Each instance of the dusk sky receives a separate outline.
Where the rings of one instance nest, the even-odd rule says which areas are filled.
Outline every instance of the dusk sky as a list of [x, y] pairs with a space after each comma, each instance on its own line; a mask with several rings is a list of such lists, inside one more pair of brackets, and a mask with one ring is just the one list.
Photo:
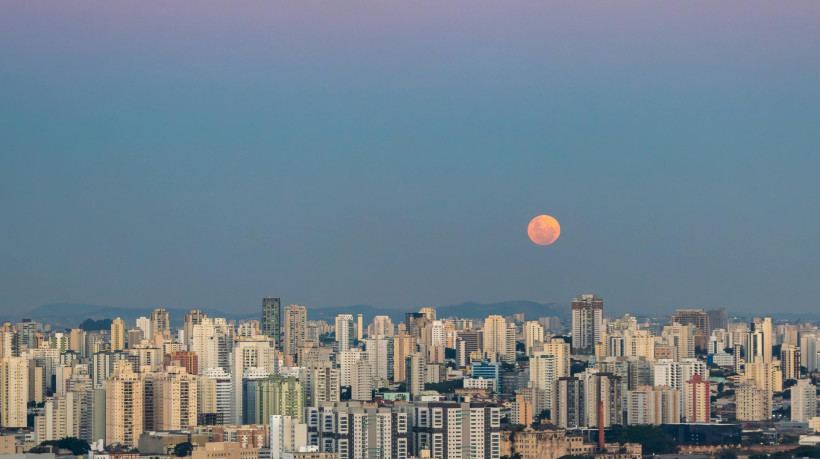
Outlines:
[[[566, 304], [578, 293], [596, 293], [604, 298], [605, 312], [671, 312], [678, 307], [725, 307], [733, 312], [818, 311], [820, 278], [820, 4], [816, 1], [491, 1], [403, 2], [251, 1], [140, 2], [28, 1], [4, 2], [0, 16], [0, 312], [28, 310], [47, 303], [68, 302], [121, 306], [259, 310], [263, 295], [313, 307], [359, 304], [414, 310], [422, 306], [521, 299]], [[539, 214], [550, 214], [561, 223], [561, 237], [551, 246], [537, 246], [526, 237], [528, 221]]]

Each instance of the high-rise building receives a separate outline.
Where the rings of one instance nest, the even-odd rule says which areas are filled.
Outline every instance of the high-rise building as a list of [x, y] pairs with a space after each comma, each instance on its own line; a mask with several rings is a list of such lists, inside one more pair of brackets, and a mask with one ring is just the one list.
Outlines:
[[746, 357], [746, 362], [763, 363], [772, 363], [773, 332], [772, 327], [771, 318], [755, 318], [751, 324], [747, 340]]
[[302, 346], [302, 344], [306, 337], [307, 321], [307, 311], [305, 307], [293, 304], [284, 308], [284, 335], [283, 352], [288, 355], [297, 355], [298, 348]]
[[122, 319], [118, 317], [112, 321], [110, 329], [111, 334], [110, 337], [111, 351], [120, 351], [125, 349], [125, 323]]
[[544, 327], [537, 321], [529, 321], [524, 324], [523, 333], [524, 331], [524, 336], [525, 352], [527, 356], [532, 355], [533, 344], [544, 341]]
[[790, 379], [799, 380], [801, 376], [800, 361], [801, 363], [801, 348], [788, 344], [783, 344], [781, 348], [781, 353], [780, 357], [781, 365], [781, 369], [783, 376], [783, 380], [785, 381]]
[[257, 339], [243, 339], [236, 341], [231, 356], [231, 373], [233, 377], [234, 389], [234, 414], [234, 423], [239, 424], [243, 418], [242, 416], [243, 386], [243, 377], [246, 369], [258, 369], [268, 374], [272, 374], [276, 372], [275, 354], [273, 346], [273, 340], [266, 337], [260, 337]]
[[762, 421], [770, 419], [771, 415], [771, 392], [760, 388], [752, 384], [742, 384], [736, 387], [736, 419], [740, 421]]
[[711, 418], [710, 393], [710, 382], [704, 378], [699, 374], [695, 374], [692, 378], [686, 381], [684, 388], [686, 392], [684, 399], [686, 401], [685, 412], [685, 422], [690, 423], [703, 422], [708, 423]]
[[800, 335], [801, 362], [802, 366], [806, 367], [808, 371], [812, 372], [818, 369], [820, 361], [820, 335], [814, 333], [805, 333]]
[[368, 337], [374, 338], [392, 337], [395, 333], [395, 326], [389, 316], [375, 316], [372, 323], [368, 326]]
[[169, 313], [163, 308], [158, 308], [151, 312], [150, 317], [151, 331], [148, 336], [149, 339], [153, 338], [153, 334], [160, 333], [167, 335], [170, 331], [170, 322]]
[[273, 375], [263, 379], [246, 381], [245, 418], [245, 424], [263, 424], [273, 415], [281, 415], [290, 417], [299, 422], [304, 421], [304, 404], [305, 394], [303, 384], [294, 377], [289, 377], [278, 375]]
[[233, 401], [232, 390], [233, 392], [232, 375], [221, 368], [209, 368], [198, 380], [199, 385], [197, 393], [199, 409], [198, 425], [218, 425], [232, 423], [233, 421], [232, 411]]
[[[85, 338], [86, 332], [81, 329], [72, 329], [69, 333], [69, 348], [73, 351], [77, 353], [81, 357], [87, 357], [86, 349], [85, 344]], [[0, 357], [4, 357], [7, 355], [2, 355]]]
[[796, 384], [790, 388], [791, 394], [791, 421], [805, 423], [817, 416], [817, 396], [816, 394], [817, 388], [810, 379], [798, 379]]
[[680, 395], [678, 391], [669, 387], [641, 386], [628, 392], [627, 403], [628, 425], [635, 425], [649, 424], [654, 425], [679, 423], [681, 419]]
[[354, 331], [354, 320], [352, 314], [338, 314], [335, 320], [335, 337], [338, 344], [338, 351], [341, 352], [349, 350], [353, 345], [355, 336]]
[[585, 408], [584, 385], [582, 380], [576, 377], [561, 377], [556, 381], [551, 412], [551, 418], [553, 423], [560, 428], [569, 429], [574, 429], [586, 426], [586, 413]]
[[153, 418], [155, 430], [185, 430], [197, 425], [197, 415], [198, 389], [196, 376], [188, 374], [184, 367], [169, 366], [165, 371], [151, 374], [153, 395]]
[[119, 443], [127, 447], [136, 448], [144, 426], [144, 390], [145, 384], [138, 373], [133, 372], [131, 364], [125, 361], [118, 361], [113, 375], [105, 383], [106, 405], [106, 444]]
[[514, 361], [514, 343], [508, 343], [507, 324], [503, 316], [497, 315], [491, 315], [484, 321], [483, 334], [483, 349], [486, 356], [493, 360], [503, 360], [507, 361], [509, 356], [509, 351], [508, 347], [512, 347], [512, 356]]
[[393, 336], [393, 349], [394, 355], [393, 359], [394, 365], [394, 370], [393, 374], [394, 382], [398, 383], [405, 382], [406, 376], [406, 367], [405, 360], [407, 356], [416, 351], [416, 341], [414, 337], [405, 333], [401, 333]]
[[702, 331], [704, 335], [708, 336], [710, 333], [710, 323], [708, 314], [701, 309], [678, 309], [674, 315], [670, 318], [672, 323], [678, 323], [682, 325], [689, 325], [693, 326], [697, 329]]
[[364, 335], [363, 319], [363, 315], [359, 313], [356, 318], [356, 338], [359, 342], [363, 339]]
[[382, 379], [390, 381], [393, 380], [394, 364], [393, 360], [394, 356], [393, 340], [385, 337], [374, 337], [364, 339], [366, 357], [371, 367], [373, 373], [373, 377], [377, 379]]
[[602, 335], [603, 311], [603, 300], [595, 295], [591, 294], [583, 294], [572, 300], [572, 354], [593, 355], [595, 351], [595, 345], [601, 342]]
[[261, 330], [264, 335], [268, 337], [273, 338], [275, 347], [280, 350], [280, 345], [281, 305], [280, 298], [263, 297]]
[[430, 457], [439, 458], [457, 458], [496, 459], [500, 458], [500, 430], [501, 408], [484, 403], [472, 402], [418, 402], [413, 404], [412, 430], [418, 439], [425, 438], [424, 442], [418, 441], [412, 442], [413, 446], [411, 453], [414, 457], [420, 457], [420, 445], [429, 446]]
[[435, 308], [431, 307], [424, 307], [419, 310], [419, 314], [420, 313], [426, 316], [428, 320], [433, 321], [437, 320], [437, 313]]
[[369, 401], [372, 400], [375, 387], [374, 383], [373, 370], [368, 360], [362, 359], [355, 362], [351, 370], [351, 400]]
[[408, 391], [412, 399], [419, 395], [424, 389], [426, 363], [421, 353], [414, 352], [405, 357], [405, 372], [406, 378], [405, 382], [407, 390]]
[[379, 459], [405, 459], [410, 456], [409, 437], [412, 427], [407, 413], [393, 410], [389, 407], [381, 407], [366, 405], [356, 402], [340, 402], [329, 406], [307, 408], [307, 423], [312, 432], [316, 434], [315, 442], [323, 452], [338, 453], [338, 459], [354, 459], [358, 458]]
[[184, 315], [183, 332], [183, 342], [189, 351], [192, 345], [193, 337], [193, 327], [201, 323], [203, 319], [207, 318], [207, 315], [200, 310], [195, 309]]
[[582, 376], [584, 387], [584, 393], [585, 415], [587, 426], [592, 427], [598, 427], [599, 409], [603, 410], [602, 417], [605, 428], [614, 425], [623, 425], [623, 406], [624, 398], [622, 390], [621, 378], [611, 373], [593, 372], [588, 369]]
[[340, 372], [328, 362], [322, 365], [316, 365], [299, 369], [299, 380], [303, 385], [305, 393], [305, 406], [317, 407], [326, 402], [336, 402], [340, 400]]
[[4, 357], [0, 362], [0, 427], [27, 427], [27, 406], [29, 399], [29, 361], [23, 357]]
[[706, 313], [709, 318], [709, 333], [711, 334], [712, 331], [718, 329], [728, 330], [728, 315], [726, 309], [722, 308], [717, 308], [715, 309], [707, 310]]
[[[149, 317], [139, 317], [136, 321], [136, 327], [141, 329], [143, 331], [143, 335], [145, 339], [150, 339], [152, 335], [151, 321]], [[89, 350], [90, 354], [94, 352]]]
[[533, 389], [533, 408], [536, 413], [540, 413], [546, 409], [550, 409], [553, 402], [553, 389], [555, 382], [558, 377], [558, 363], [555, 355], [534, 355], [529, 358], [529, 374], [530, 376], [529, 387]]
[[296, 452], [299, 448], [308, 445], [308, 429], [306, 424], [290, 416], [277, 415], [275, 414], [270, 416], [269, 420], [270, 428], [270, 443], [271, 459], [283, 459], [286, 457], [296, 457], [292, 453]]
[[192, 333], [191, 350], [196, 354], [198, 361], [197, 367], [200, 373], [212, 368], [221, 368], [227, 370], [231, 367], [229, 357], [233, 350], [234, 340], [234, 328], [227, 323], [224, 318], [218, 318], [212, 319], [205, 316], [200, 323], [192, 326]]

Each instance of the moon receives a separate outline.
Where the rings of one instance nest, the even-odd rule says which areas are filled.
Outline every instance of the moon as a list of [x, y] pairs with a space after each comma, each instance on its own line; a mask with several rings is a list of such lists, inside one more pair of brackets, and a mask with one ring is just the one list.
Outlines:
[[556, 219], [548, 215], [539, 215], [531, 220], [527, 228], [528, 235], [535, 244], [542, 245], [550, 245], [560, 236], [560, 226]]

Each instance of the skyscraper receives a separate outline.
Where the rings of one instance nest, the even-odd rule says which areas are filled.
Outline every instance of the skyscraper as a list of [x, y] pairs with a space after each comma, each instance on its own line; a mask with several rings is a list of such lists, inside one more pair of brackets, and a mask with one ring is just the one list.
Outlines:
[[6, 357], [0, 360], [0, 424], [4, 427], [27, 427], [27, 405], [29, 397], [29, 361], [23, 357]]
[[118, 317], [112, 321], [110, 329], [111, 329], [110, 344], [111, 342], [111, 351], [120, 351], [125, 349], [125, 324], [123, 320]]
[[710, 404], [710, 382], [704, 378], [699, 374], [695, 374], [691, 379], [686, 381], [684, 386], [685, 394], [684, 399], [686, 403], [684, 416], [687, 423], [704, 422], [709, 422], [711, 409]]
[[572, 354], [593, 355], [595, 350], [595, 345], [601, 341], [603, 316], [603, 299], [592, 294], [582, 294], [572, 300]]
[[709, 318], [709, 332], [711, 335], [711, 331], [717, 329], [721, 329], [728, 330], [728, 315], [726, 309], [722, 308], [717, 308], [715, 309], [707, 310], [706, 313]]
[[115, 373], [105, 383], [106, 405], [106, 444], [119, 443], [132, 448], [137, 447], [138, 440], [143, 431], [144, 407], [144, 392], [145, 384], [138, 373], [133, 372], [130, 362], [118, 360]]
[[796, 422], [807, 422], [811, 419], [816, 416], [817, 406], [816, 386], [812, 384], [811, 379], [799, 379], [795, 385], [791, 387], [791, 421]]
[[797, 380], [800, 379], [801, 373], [800, 365], [801, 359], [801, 348], [787, 344], [783, 344], [781, 350], [781, 354], [780, 358], [781, 362], [781, 368], [783, 375], [783, 380], [793, 379]]
[[158, 332], [166, 334], [170, 331], [170, 326], [169, 313], [163, 308], [158, 308], [150, 313], [150, 323], [151, 329], [147, 339], [152, 339], [154, 334]]
[[306, 328], [306, 307], [293, 304], [284, 308], [284, 332], [283, 353], [290, 355], [296, 355], [298, 350], [305, 338]]
[[263, 298], [262, 321], [261, 325], [262, 333], [266, 336], [273, 338], [277, 349], [280, 349], [280, 335], [281, 313], [281, 307], [280, 298], [265, 297], [267, 298]]
[[338, 352], [348, 351], [353, 344], [354, 336], [354, 320], [352, 314], [340, 314], [336, 317], [335, 324], [335, 335], [338, 346]]
[[700, 330], [707, 336], [710, 334], [710, 323], [709, 316], [701, 309], [678, 309], [674, 315], [670, 318], [672, 323], [678, 323], [682, 325], [691, 325]]

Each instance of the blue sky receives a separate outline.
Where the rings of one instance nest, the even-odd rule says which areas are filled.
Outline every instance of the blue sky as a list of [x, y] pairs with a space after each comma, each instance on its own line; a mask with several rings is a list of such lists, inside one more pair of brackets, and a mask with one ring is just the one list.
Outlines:
[[[246, 311], [258, 309], [262, 295], [314, 307], [353, 304], [411, 309], [429, 305], [521, 299], [567, 303], [577, 293], [597, 292], [613, 312], [671, 311], [677, 307], [726, 307], [732, 311], [817, 310], [813, 301], [792, 298], [820, 298], [818, 172], [820, 168], [820, 8], [816, 2], [702, 1], [672, 2], [257, 2], [135, 3], [30, 1], [7, 4], [0, 26], [0, 311], [24, 310], [55, 301], [129, 306], [208, 307]], [[563, 225], [560, 239], [550, 247], [535, 246], [525, 235], [530, 218], [549, 213]]]

